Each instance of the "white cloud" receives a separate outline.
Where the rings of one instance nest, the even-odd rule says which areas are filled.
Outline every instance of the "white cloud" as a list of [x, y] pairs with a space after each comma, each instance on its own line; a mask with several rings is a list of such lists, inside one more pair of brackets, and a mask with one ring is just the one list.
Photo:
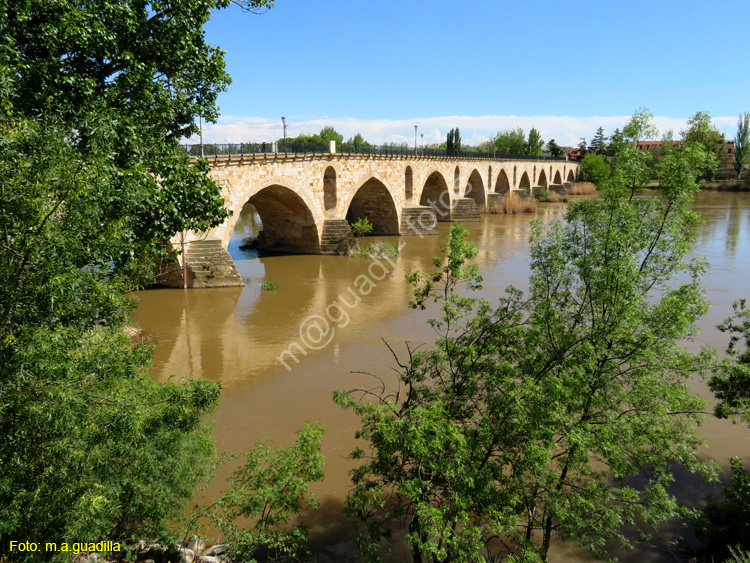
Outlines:
[[[520, 127], [527, 133], [533, 126], [540, 130], [545, 142], [554, 138], [559, 145], [577, 146], [582, 137], [590, 140], [601, 125], [609, 136], [616, 128], [622, 128], [631, 116], [599, 116], [583, 117], [561, 116], [488, 116], [447, 116], [402, 120], [339, 118], [322, 117], [303, 121], [294, 121], [287, 119], [287, 135], [293, 137], [303, 133], [315, 133], [325, 126], [331, 125], [347, 139], [360, 132], [367, 141], [376, 144], [390, 142], [414, 144], [414, 124], [418, 126], [418, 144], [423, 132], [425, 144], [444, 142], [447, 133], [451, 128], [459, 127], [463, 141], [475, 145], [492, 138], [498, 131]], [[205, 143], [224, 143], [273, 141], [283, 136], [281, 121], [263, 118], [226, 116], [220, 118], [218, 123], [204, 125], [203, 138]], [[661, 134], [668, 129], [673, 129], [675, 139], [679, 138], [680, 130], [685, 128], [686, 118], [657, 116], [654, 120]], [[713, 119], [714, 124], [731, 139], [734, 135], [737, 118], [721, 116]], [[190, 142], [198, 142], [196, 137]]]

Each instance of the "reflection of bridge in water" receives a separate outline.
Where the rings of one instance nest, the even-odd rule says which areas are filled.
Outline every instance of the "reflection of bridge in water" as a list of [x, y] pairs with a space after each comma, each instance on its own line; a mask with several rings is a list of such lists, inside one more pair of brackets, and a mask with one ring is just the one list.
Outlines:
[[[243, 207], [248, 202], [255, 207], [262, 223], [262, 243], [268, 250], [301, 254], [335, 254], [345, 248], [352, 236], [349, 223], [359, 218], [368, 218], [376, 235], [415, 235], [436, 234], [437, 221], [475, 221], [510, 193], [529, 194], [535, 187], [546, 188], [576, 179], [579, 163], [562, 158], [542, 157], [493, 157], [486, 154], [432, 154], [406, 149], [388, 153], [350, 154], [337, 153], [334, 141], [327, 152], [305, 153], [219, 154], [209, 157], [213, 176], [219, 184], [232, 215], [225, 223], [207, 233], [189, 233], [185, 241], [205, 240], [187, 246], [186, 258], [189, 286], [199, 287], [242, 284], [225, 250]], [[166, 285], [183, 285], [181, 275], [166, 280]]]

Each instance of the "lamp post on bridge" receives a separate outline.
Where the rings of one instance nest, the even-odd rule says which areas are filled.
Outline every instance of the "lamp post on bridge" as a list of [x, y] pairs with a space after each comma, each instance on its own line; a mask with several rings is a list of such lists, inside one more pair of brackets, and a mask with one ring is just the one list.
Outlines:
[[421, 144], [422, 152], [424, 155], [424, 135], [422, 132], [421, 137]]
[[285, 150], [285, 153], [287, 148], [286, 145], [286, 135], [287, 127], [285, 115], [281, 117], [283, 128], [284, 152]]
[[414, 139], [414, 143], [415, 155], [416, 157], [417, 147], [417, 135], [418, 125], [414, 125], [415, 134]]

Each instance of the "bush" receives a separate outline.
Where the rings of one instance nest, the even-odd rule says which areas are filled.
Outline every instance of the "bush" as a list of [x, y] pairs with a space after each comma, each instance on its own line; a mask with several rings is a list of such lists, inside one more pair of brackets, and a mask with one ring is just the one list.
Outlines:
[[587, 152], [579, 167], [579, 177], [584, 181], [592, 182], [597, 185], [599, 185], [609, 178], [611, 174], [611, 169], [609, 164], [603, 156], [591, 152]]
[[277, 289], [278, 287], [278, 283], [265, 279], [261, 282], [261, 290], [266, 291], [273, 291]]
[[579, 182], [572, 184], [568, 191], [568, 194], [573, 195], [589, 195], [597, 193], [596, 185], [590, 182]]
[[373, 226], [367, 217], [363, 218], [358, 218], [355, 222], [350, 225], [352, 231], [355, 237], [361, 237], [371, 233], [373, 230]]
[[399, 255], [399, 248], [392, 243], [385, 241], [379, 241], [361, 248], [354, 248], [350, 250], [349, 255], [353, 257], [363, 257], [375, 259], [390, 258], [395, 257]]
[[[324, 461], [320, 448], [324, 429], [322, 423], [312, 425], [307, 424], [297, 431], [297, 440], [287, 448], [277, 448], [272, 453], [266, 442], [257, 443], [254, 449], [245, 454], [245, 464], [237, 470], [229, 480], [231, 490], [218, 498], [210, 510], [211, 523], [220, 529], [231, 545], [232, 561], [272, 560], [277, 561], [297, 561], [311, 553], [307, 544], [307, 531], [304, 524], [297, 523], [305, 510], [318, 508], [318, 504], [309, 490], [309, 483], [322, 481]], [[249, 528], [238, 520], [255, 522]]]

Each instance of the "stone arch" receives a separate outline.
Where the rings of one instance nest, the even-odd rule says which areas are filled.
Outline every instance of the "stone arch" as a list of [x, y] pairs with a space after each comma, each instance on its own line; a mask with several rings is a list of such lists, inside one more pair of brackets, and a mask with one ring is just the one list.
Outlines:
[[524, 172], [521, 177], [519, 185], [519, 189], [530, 189], [531, 187], [531, 183], [527, 172]]
[[570, 182], [575, 182], [575, 176], [572, 168], [568, 173], [567, 181]]
[[437, 171], [433, 171], [427, 178], [421, 192], [420, 203], [421, 206], [427, 206], [433, 208], [438, 221], [450, 221], [451, 203], [448, 185], [443, 175]]
[[333, 166], [329, 166], [325, 169], [324, 176], [324, 207], [327, 213], [335, 210], [337, 202], [337, 176], [336, 171]]
[[454, 193], [459, 195], [460, 191], [460, 173], [459, 166], [456, 166], [454, 173]]
[[405, 199], [407, 202], [411, 202], [413, 195], [413, 171], [411, 166], [407, 166], [405, 170]]
[[395, 203], [390, 191], [382, 181], [376, 177], [370, 176], [356, 191], [350, 202], [347, 210], [346, 219], [350, 224], [362, 218], [367, 218], [373, 226], [372, 234], [381, 235], [399, 235], [398, 215]]
[[537, 168], [535, 164], [533, 168], [533, 173], [532, 182], [536, 185], [537, 172]]
[[551, 164], [549, 168], [549, 173], [548, 177], [551, 178], [553, 177], [553, 168]]
[[474, 200], [477, 212], [482, 213], [486, 211], [486, 197], [484, 185], [480, 174], [478, 170], [474, 169], [470, 175], [464, 193], [464, 198], [469, 198]]
[[489, 166], [487, 184], [489, 192], [490, 191], [492, 191], [493, 181], [492, 165]]
[[548, 184], [546, 174], [544, 169], [541, 169], [537, 185], [542, 187], [543, 188], [547, 188]]
[[509, 192], [511, 188], [508, 176], [504, 169], [501, 169], [496, 182], [494, 192], [503, 194]]
[[263, 187], [253, 195], [236, 210], [235, 217], [239, 216], [240, 209], [248, 203], [254, 206], [261, 220], [262, 226], [261, 247], [272, 251], [309, 254], [319, 254], [319, 235], [316, 223], [310, 207], [301, 196], [291, 189], [280, 184], [274, 183]]
[[562, 184], [562, 178], [559, 170], [555, 173], [554, 180], [554, 184], [558, 185]]
[[513, 182], [512, 186], [517, 186], [517, 166], [514, 166], [513, 173]]

